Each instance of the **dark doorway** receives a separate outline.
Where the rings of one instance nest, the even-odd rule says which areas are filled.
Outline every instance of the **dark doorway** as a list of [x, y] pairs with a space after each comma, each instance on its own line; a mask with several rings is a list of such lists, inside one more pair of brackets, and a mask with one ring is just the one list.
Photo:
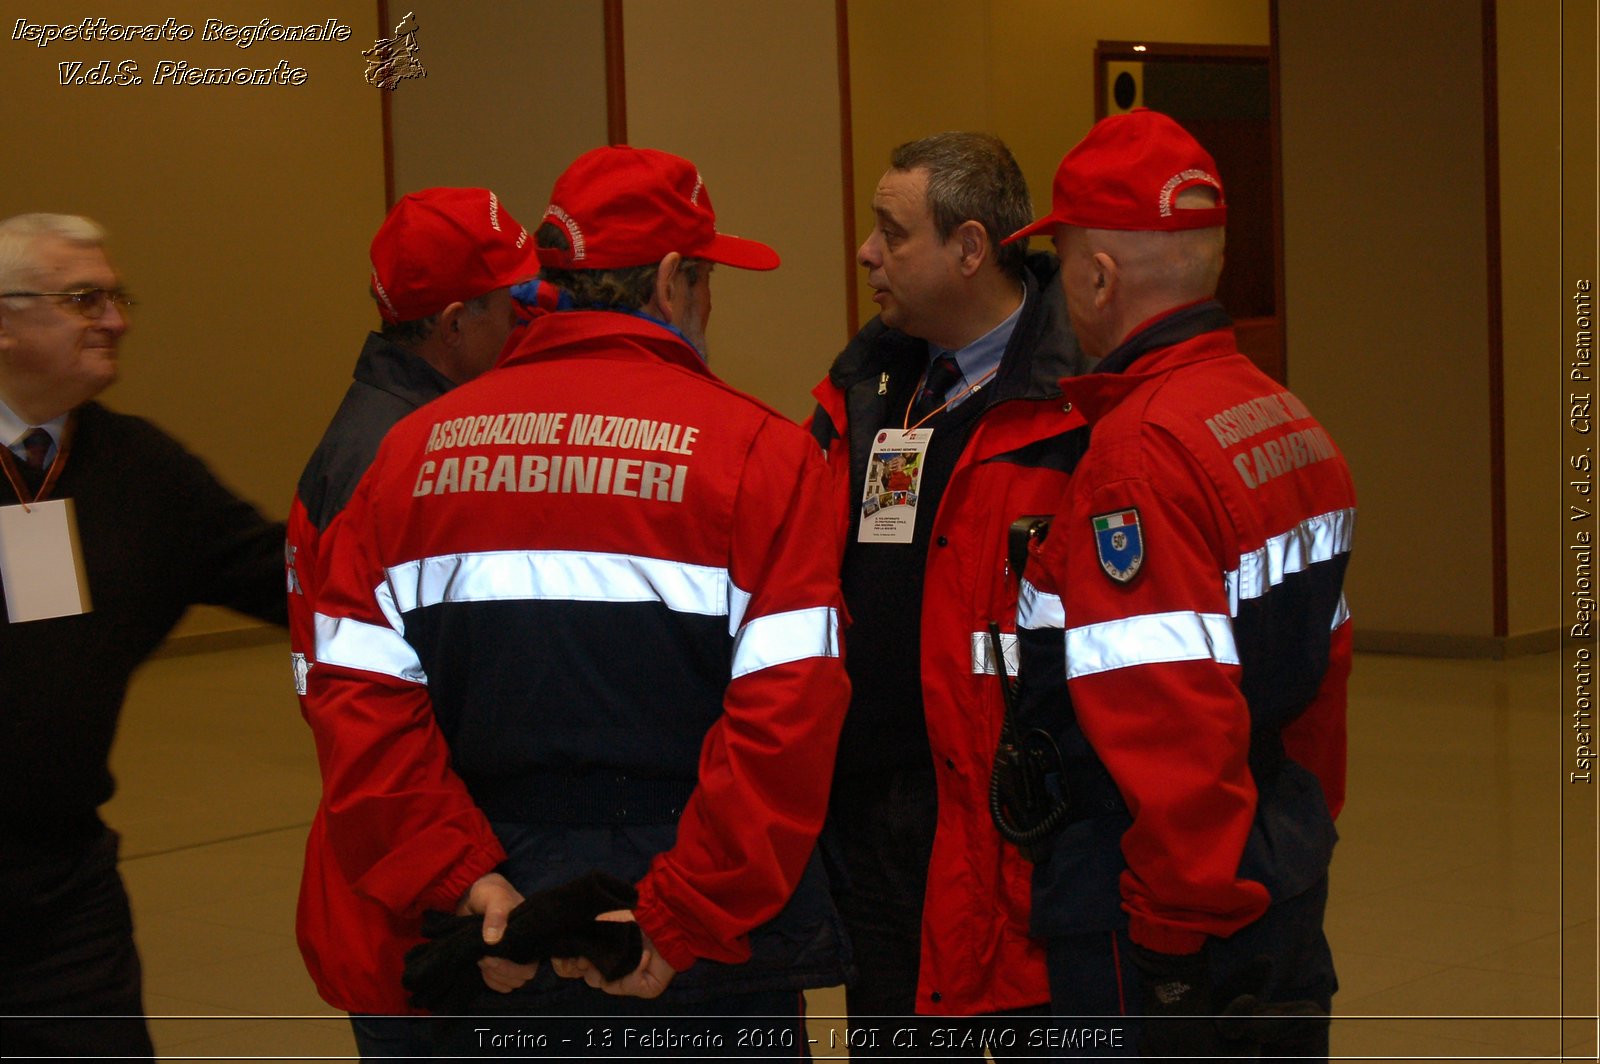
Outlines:
[[1277, 381], [1285, 380], [1278, 157], [1272, 113], [1270, 48], [1255, 46], [1210, 46], [1161, 43], [1101, 41], [1095, 50], [1096, 118], [1142, 106], [1168, 114], [1190, 131], [1215, 158], [1228, 197], [1227, 258], [1218, 296], [1235, 321], [1241, 350]]

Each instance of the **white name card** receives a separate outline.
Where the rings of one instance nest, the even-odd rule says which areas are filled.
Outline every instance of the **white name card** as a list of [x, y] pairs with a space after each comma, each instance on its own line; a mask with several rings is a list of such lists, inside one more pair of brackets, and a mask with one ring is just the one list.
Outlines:
[[81, 614], [92, 608], [71, 498], [29, 504], [0, 507], [0, 577], [3, 581], [8, 618], [15, 623]]

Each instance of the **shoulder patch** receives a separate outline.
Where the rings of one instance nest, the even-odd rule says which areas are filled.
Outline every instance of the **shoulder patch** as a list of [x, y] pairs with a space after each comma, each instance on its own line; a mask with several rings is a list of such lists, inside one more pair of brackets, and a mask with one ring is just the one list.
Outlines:
[[1142, 533], [1137, 508], [1133, 508], [1092, 517], [1092, 523], [1101, 567], [1110, 578], [1120, 583], [1130, 582], [1140, 569], [1143, 561]]

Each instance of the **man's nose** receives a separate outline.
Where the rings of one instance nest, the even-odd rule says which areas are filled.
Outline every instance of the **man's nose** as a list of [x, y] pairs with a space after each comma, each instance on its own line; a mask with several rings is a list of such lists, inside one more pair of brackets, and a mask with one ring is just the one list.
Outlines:
[[877, 232], [873, 232], [857, 250], [856, 257], [859, 265], [870, 270], [878, 266], [882, 262], [879, 252]]

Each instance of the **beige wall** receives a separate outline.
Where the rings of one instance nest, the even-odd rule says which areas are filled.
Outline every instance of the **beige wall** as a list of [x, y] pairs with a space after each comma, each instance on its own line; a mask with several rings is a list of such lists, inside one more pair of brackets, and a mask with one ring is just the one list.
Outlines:
[[1326, 424], [1351, 461], [1362, 517], [1347, 591], [1360, 632], [1489, 637], [1492, 631], [1484, 174], [1480, 21], [1476, 6], [1447, 0], [1344, 0], [1280, 5], [1280, 34], [1287, 332], [1291, 384]]
[[[40, 23], [77, 23], [99, 9], [53, 1], [10, 6], [0, 41], [0, 142], [5, 158], [0, 186], [0, 217], [36, 209], [90, 215], [109, 229], [111, 257], [140, 302], [123, 347], [122, 379], [103, 396], [110, 406], [150, 416], [208, 460], [222, 478], [273, 516], [285, 515], [298, 472], [337, 400], [371, 315], [364, 294], [367, 242], [384, 209], [378, 91], [364, 83], [362, 51], [376, 37], [375, 5], [344, 0], [278, 0], [241, 15], [232, 6], [173, 0], [143, 14], [194, 25], [195, 37], [184, 43], [56, 42], [45, 48], [10, 39], [17, 17]], [[247, 15], [291, 24], [338, 18], [353, 30], [350, 42], [258, 43], [248, 49], [199, 39], [206, 18], [245, 19]], [[281, 59], [308, 72], [299, 86], [175, 86], [154, 84], [156, 63], [165, 59], [206, 67], [271, 67]], [[136, 62], [142, 85], [59, 85], [57, 63], [81, 60], [89, 67], [104, 59]], [[219, 612], [192, 619], [189, 631], [242, 623]], [[129, 18], [110, 4], [109, 21]]]
[[[1496, 4], [1503, 374], [1494, 382], [1489, 364], [1481, 33], [1478, 7], [1444, 0], [1281, 4], [1280, 8], [1290, 380], [1333, 428], [1355, 469], [1363, 516], [1350, 587], [1362, 644], [1444, 652], [1495, 652], [1502, 645], [1494, 623], [1489, 395], [1497, 383], [1504, 389], [1507, 636], [1511, 650], [1552, 646], [1561, 606], [1562, 466], [1560, 439], [1565, 315], [1561, 249], [1593, 248], [1593, 130], [1593, 54], [1563, 71], [1552, 59], [1574, 32], [1554, 5], [1509, 2]], [[1588, 103], [1576, 126], [1560, 127], [1563, 94]], [[1563, 134], [1566, 139], [1567, 188], [1587, 190], [1562, 207]]]
[[[709, 339], [714, 369], [725, 379], [799, 419], [811, 410], [810, 391], [846, 338], [839, 183], [840, 163], [839, 105], [834, 10], [830, 0], [791, 0], [757, 5], [736, 0], [651, 0], [623, 4], [628, 141], [686, 156], [701, 168], [724, 231], [759, 238], [777, 248], [784, 264], [770, 275], [723, 268], [716, 273]], [[530, 226], [537, 224], [556, 176], [579, 154], [607, 142], [603, 7], [597, 3], [418, 0], [389, 8], [414, 11], [427, 78], [405, 82], [395, 94], [392, 114], [396, 186], [400, 192], [436, 184], [488, 184]]]
[[714, 276], [714, 308], [708, 337], [713, 368], [725, 379], [797, 419], [809, 414], [814, 404], [808, 395], [845, 342], [845, 282], [839, 258], [842, 246], [840, 121], [834, 5], [830, 0], [629, 0], [624, 6], [629, 141], [634, 145], [676, 152], [699, 165], [723, 231], [767, 241], [780, 253], [782, 266], [767, 274], [720, 267]]
[[1564, 373], [1561, 265], [1562, 212], [1560, 203], [1561, 67], [1549, 60], [1561, 46], [1560, 10], [1556, 5], [1504, 2], [1496, 4], [1503, 310], [1507, 560], [1509, 635], [1547, 630], [1556, 624], [1561, 601], [1560, 582], [1562, 512], [1556, 504], [1565, 478], [1558, 458], [1561, 422], [1552, 390]]
[[606, 142], [606, 102], [602, 5], [598, 3], [506, 3], [502, 0], [392, 0], [388, 6], [392, 20], [413, 12], [417, 26], [418, 56], [428, 76], [403, 82], [391, 97], [395, 195], [433, 186], [490, 187], [530, 231], [542, 215], [555, 179], [574, 157]]
[[[91, 214], [112, 229], [112, 254], [142, 301], [110, 404], [153, 415], [268, 511], [282, 515], [300, 467], [337, 401], [372, 313], [365, 292], [367, 243], [383, 212], [380, 94], [363, 81], [360, 51], [379, 35], [374, 3], [272, 0], [253, 16], [294, 23], [336, 17], [355, 29], [348, 44], [25, 44], [0, 34], [0, 131], [8, 148], [0, 215], [43, 208]], [[1364, 515], [1350, 593], [1363, 630], [1486, 644], [1492, 634], [1483, 142], [1478, 7], [1455, 0], [1299, 0], [1281, 5], [1290, 379], [1338, 436], [1354, 464]], [[846, 338], [841, 187], [834, 3], [829, 0], [627, 0], [624, 11], [630, 141], [681, 153], [701, 164], [725, 229], [772, 242], [785, 265], [770, 275], [719, 270], [710, 340], [718, 372], [797, 418], [810, 409], [807, 393]], [[859, 0], [849, 5], [856, 226], [867, 224], [871, 191], [894, 143], [943, 128], [990, 128], [1012, 143], [1043, 209], [1056, 161], [1091, 123], [1093, 42], [1099, 38], [1258, 44], [1267, 42], [1266, 0], [1101, 3], [1096, 0]], [[419, 41], [429, 78], [404, 82], [393, 96], [397, 187], [479, 182], [496, 188], [524, 221], [535, 221], [555, 175], [575, 154], [604, 140], [605, 91], [599, 3], [416, 0]], [[1558, 228], [1557, 27], [1546, 4], [1499, 5], [1510, 611], [1512, 635], [1551, 628], [1561, 598], [1549, 543], [1558, 534], [1555, 381], [1563, 335]], [[214, 66], [290, 61], [309, 71], [302, 87], [58, 86], [58, 61], [135, 58], [147, 77], [161, 57]], [[1568, 204], [1564, 248], [1593, 251], [1593, 204], [1579, 196]], [[187, 0], [160, 9], [183, 23], [234, 15]], [[82, 8], [41, 1], [25, 16], [36, 22], [81, 20]], [[1564, 131], [1570, 143], [1592, 143], [1592, 120]], [[1566, 189], [1593, 188], [1592, 163]]]
[[[1168, 0], [980, 0], [861, 0], [848, 4], [855, 194], [854, 241], [864, 240], [872, 227], [871, 195], [895, 145], [944, 130], [971, 129], [992, 132], [1006, 141], [1024, 171], [1038, 214], [1048, 209], [1052, 177], [1062, 156], [1093, 124], [1094, 47], [1099, 40], [1143, 40], [1166, 43], [1265, 45], [1269, 42], [1268, 0], [1194, 0], [1176, 5]], [[870, 295], [858, 270], [857, 282], [864, 318], [871, 316]]]
[[[989, 131], [1003, 136], [995, 125], [991, 95], [990, 6], [986, 0], [878, 0], [848, 4], [849, 64], [854, 196], [853, 230], [846, 238], [852, 248], [859, 247], [873, 229], [872, 195], [895, 145], [934, 133], [955, 130]], [[864, 270], [854, 270], [860, 325], [875, 315]]]

